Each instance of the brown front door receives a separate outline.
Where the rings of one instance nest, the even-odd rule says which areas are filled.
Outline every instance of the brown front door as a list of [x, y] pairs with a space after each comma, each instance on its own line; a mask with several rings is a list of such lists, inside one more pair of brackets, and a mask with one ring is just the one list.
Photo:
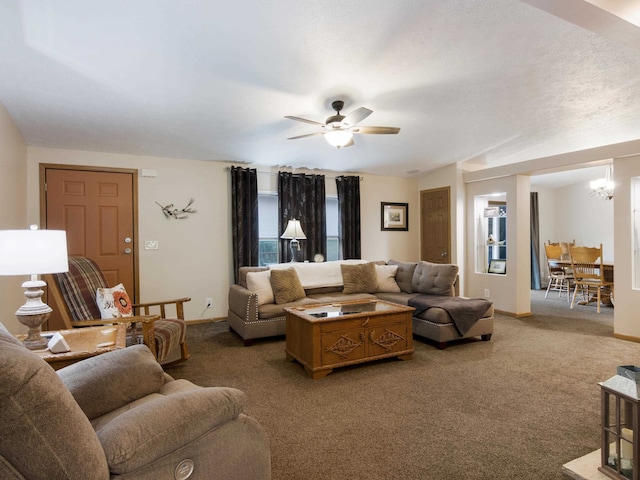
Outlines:
[[122, 282], [131, 298], [137, 298], [135, 218], [136, 178], [135, 171], [103, 171], [82, 167], [64, 167], [48, 165], [41, 167], [41, 177], [43, 185], [43, 223], [46, 228], [66, 230], [69, 256], [85, 256], [95, 261], [101, 268], [110, 287]]
[[442, 264], [451, 262], [450, 249], [451, 251], [450, 230], [450, 190], [447, 186], [446, 188], [422, 191], [421, 196], [421, 259], [429, 262]]

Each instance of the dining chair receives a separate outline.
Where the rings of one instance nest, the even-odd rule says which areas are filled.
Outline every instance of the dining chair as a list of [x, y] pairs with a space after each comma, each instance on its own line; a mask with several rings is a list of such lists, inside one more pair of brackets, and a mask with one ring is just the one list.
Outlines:
[[[186, 360], [190, 357], [187, 346], [183, 304], [191, 299], [187, 297], [166, 301], [131, 305], [131, 316], [123, 316], [119, 318], [106, 318], [102, 316], [96, 297], [98, 289], [109, 289], [105, 277], [97, 263], [86, 257], [71, 256], [69, 260], [69, 272], [49, 276], [47, 282], [49, 290], [67, 329], [90, 326], [120, 323], [130, 324], [128, 343], [139, 343], [138, 340], [147, 345], [156, 357], [157, 361], [165, 366]], [[166, 305], [173, 305], [177, 318], [167, 318]], [[142, 330], [141, 336], [137, 333]]]
[[562, 249], [560, 245], [548, 244], [544, 244], [549, 274], [548, 284], [545, 295], [546, 299], [550, 291], [558, 291], [558, 297], [564, 292], [566, 291], [567, 301], [570, 301], [570, 289], [573, 278], [573, 274], [566, 271], [567, 268], [557, 262], [562, 260]]
[[571, 242], [554, 242], [548, 241], [548, 245], [556, 246], [560, 246], [561, 250], [561, 254], [560, 259], [566, 261], [570, 261], [570, 256], [569, 247], [575, 247], [576, 245], [575, 239]]
[[581, 289], [585, 303], [586, 304], [590, 303], [595, 295], [597, 303], [597, 313], [600, 313], [600, 309], [602, 297], [602, 290], [606, 287], [610, 299], [613, 303], [614, 291], [614, 282], [605, 280], [602, 253], [602, 244], [598, 247], [588, 247], [582, 246], [570, 247], [571, 262], [574, 278], [575, 286], [571, 302], [571, 308], [573, 309], [577, 293], [579, 288]]

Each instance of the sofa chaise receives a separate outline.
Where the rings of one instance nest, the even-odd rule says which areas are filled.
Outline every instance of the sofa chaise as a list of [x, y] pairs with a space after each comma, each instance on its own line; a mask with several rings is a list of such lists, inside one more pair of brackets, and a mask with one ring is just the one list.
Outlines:
[[[457, 281], [458, 266], [450, 264], [435, 264], [428, 262], [403, 262], [394, 260], [374, 262], [362, 260], [350, 260], [318, 263], [293, 263], [272, 265], [268, 267], [241, 267], [239, 273], [239, 283], [230, 286], [228, 318], [229, 328], [243, 338], [245, 346], [251, 346], [254, 339], [285, 335], [286, 325], [284, 308], [358, 300], [380, 299], [408, 306], [415, 297], [434, 296], [458, 297]], [[494, 311], [492, 303], [487, 301], [486, 308], [469, 330], [462, 334], [445, 308], [432, 307], [413, 315], [413, 334], [430, 340], [439, 348], [445, 348], [449, 342], [465, 338], [480, 337], [486, 341], [490, 340], [493, 330]], [[300, 284], [294, 280], [281, 281], [282, 272], [295, 271]], [[373, 269], [376, 281], [373, 285], [369, 280]], [[360, 269], [368, 270], [369, 274], [361, 274]]]

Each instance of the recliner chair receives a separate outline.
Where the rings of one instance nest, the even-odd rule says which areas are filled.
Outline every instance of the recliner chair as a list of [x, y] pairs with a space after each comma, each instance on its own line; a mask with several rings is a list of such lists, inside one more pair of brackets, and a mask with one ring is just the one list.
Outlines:
[[270, 451], [267, 436], [256, 420], [244, 414], [245, 394], [232, 388], [197, 386], [185, 380], [175, 380], [165, 373], [146, 346], [138, 345], [114, 351], [84, 360], [55, 372], [42, 358], [27, 349], [0, 324], [0, 476], [4, 480], [182, 479], [270, 479]]

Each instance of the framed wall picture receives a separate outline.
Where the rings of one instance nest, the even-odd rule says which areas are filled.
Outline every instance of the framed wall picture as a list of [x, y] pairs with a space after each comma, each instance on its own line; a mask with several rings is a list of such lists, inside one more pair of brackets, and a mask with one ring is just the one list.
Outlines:
[[408, 203], [403, 203], [381, 202], [381, 230], [386, 231], [408, 231]]
[[488, 273], [501, 274], [506, 274], [506, 260], [500, 259], [491, 259], [490, 262], [489, 266]]

